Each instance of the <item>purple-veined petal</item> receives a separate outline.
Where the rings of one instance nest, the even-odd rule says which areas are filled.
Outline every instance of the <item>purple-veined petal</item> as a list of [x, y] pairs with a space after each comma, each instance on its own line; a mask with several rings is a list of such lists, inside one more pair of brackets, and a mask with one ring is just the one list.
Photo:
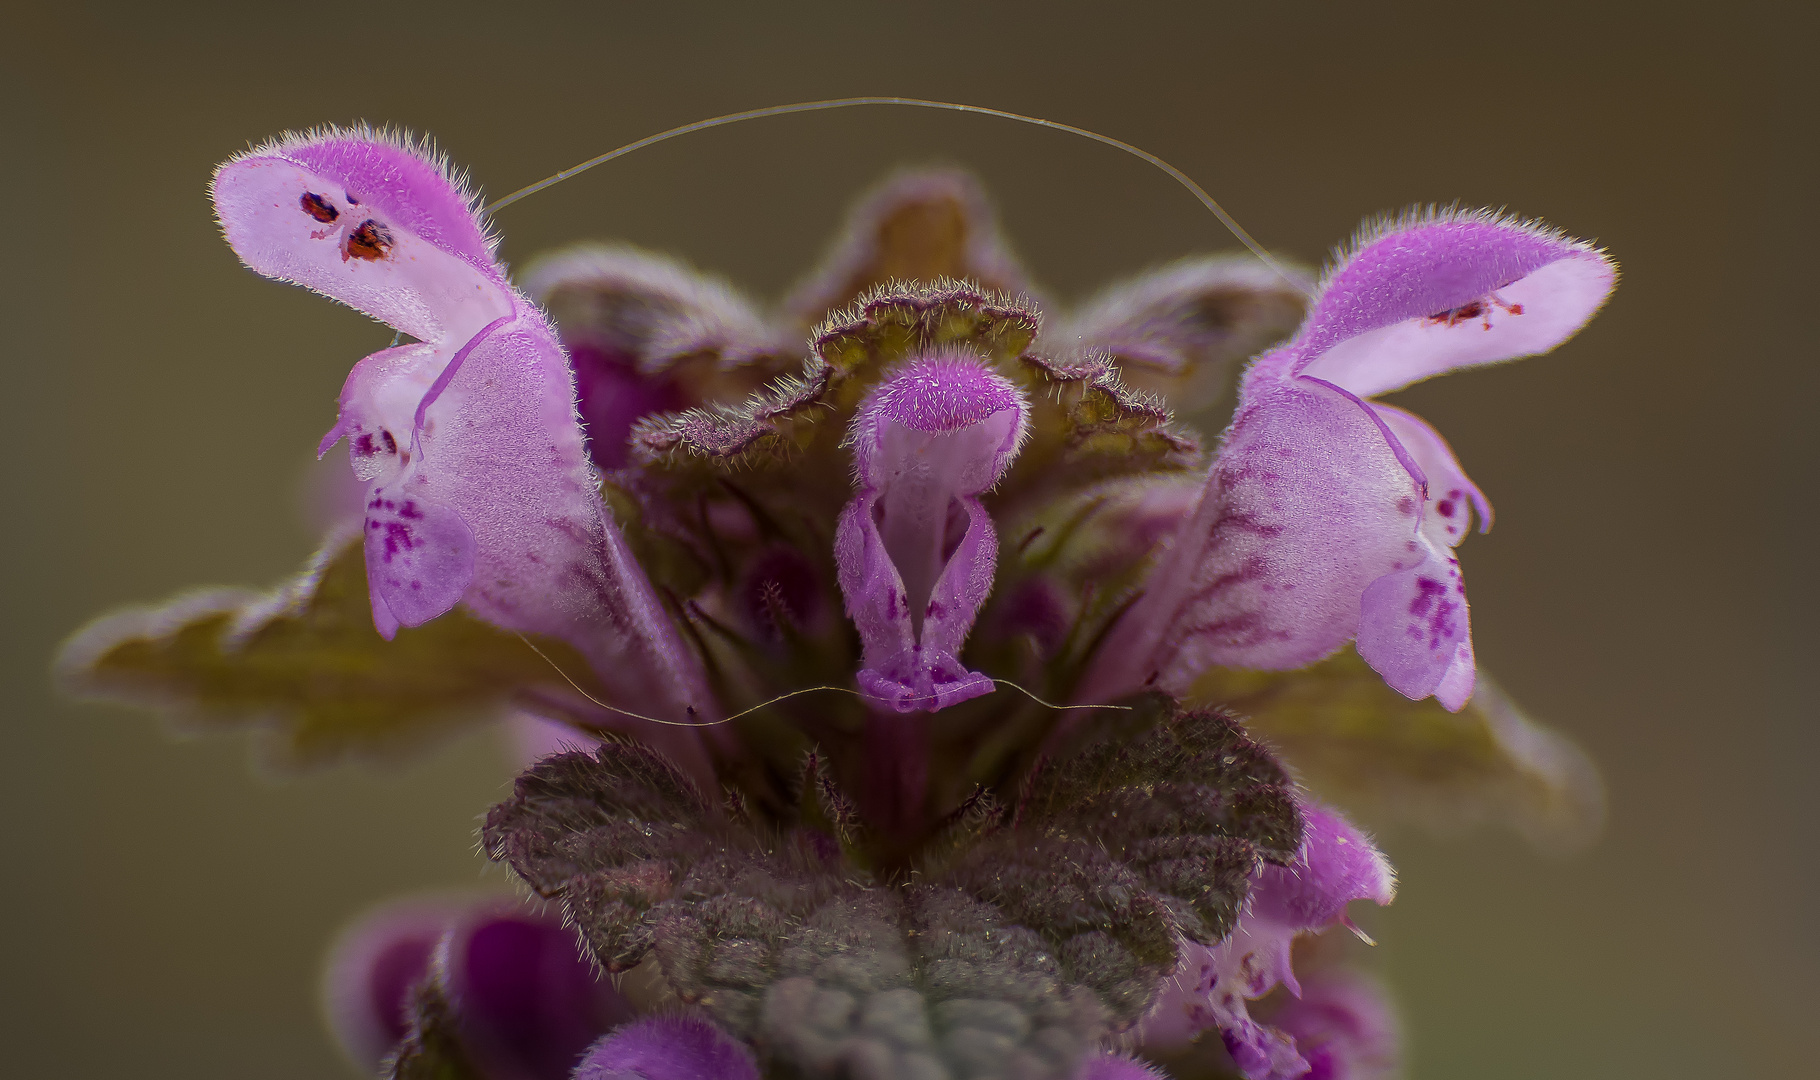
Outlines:
[[1195, 510], [1151, 572], [1144, 596], [1126, 613], [1098, 653], [1078, 695], [1100, 701], [1153, 685], [1179, 695], [1209, 665], [1287, 670], [1331, 654], [1358, 631], [1361, 595], [1373, 581], [1419, 562], [1422, 491], [1374, 412], [1350, 394], [1313, 380], [1294, 380], [1250, 401], [1231, 426]]
[[1458, 558], [1452, 550], [1470, 530], [1475, 508], [1484, 528], [1489, 526], [1491, 506], [1463, 471], [1445, 441], [1419, 417], [1391, 406], [1373, 405], [1375, 412], [1428, 479], [1420, 537], [1421, 561], [1371, 583], [1363, 595], [1357, 646], [1360, 654], [1396, 690], [1416, 700], [1433, 694], [1447, 708], [1457, 711], [1470, 698], [1475, 678], [1468, 603]]
[[490, 904], [475, 909], [453, 927], [439, 949], [444, 988], [458, 1019], [464, 1050], [491, 1080], [566, 1080], [587, 1048], [605, 1033], [632, 1016], [631, 1007], [585, 956], [576, 929], [564, 926], [558, 915], [523, 911], [513, 904]]
[[759, 1073], [750, 1051], [708, 1021], [691, 1015], [656, 1015], [633, 1021], [612, 1032], [591, 1048], [573, 1074], [574, 1080], [759, 1080]]
[[1295, 1080], [1311, 1070], [1291, 1033], [1252, 1019], [1247, 1002], [1263, 997], [1281, 983], [1294, 995], [1302, 992], [1291, 965], [1291, 945], [1298, 934], [1319, 932], [1345, 919], [1346, 903], [1362, 898], [1386, 905], [1395, 897], [1395, 877], [1386, 859], [1365, 836], [1334, 812], [1304, 803], [1305, 834], [1302, 847], [1289, 867], [1266, 865], [1254, 872], [1250, 899], [1237, 927], [1227, 939], [1212, 948], [1185, 942], [1176, 972], [1165, 983], [1155, 1005], [1138, 1027], [1139, 1044], [1164, 1053], [1181, 1051], [1203, 1030], [1216, 1026], [1229, 1053], [1250, 1080]]
[[1315, 306], [1290, 349], [1293, 373], [1323, 379], [1361, 396], [1372, 396], [1457, 368], [1547, 352], [1577, 332], [1602, 305], [1616, 281], [1616, 268], [1600, 251], [1541, 226], [1486, 213], [1448, 212], [1408, 217], [1370, 231], [1324, 283]]
[[1003, 476], [1025, 433], [1026, 407], [1016, 388], [972, 357], [938, 355], [909, 362], [877, 389], [860, 408], [851, 433], [859, 491], [840, 516], [835, 550], [848, 611], [860, 632], [865, 654], [859, 680], [862, 690], [901, 712], [939, 709], [992, 690], [990, 679], [965, 669], [957, 658], [974, 619], [990, 590], [996, 566], [997, 541], [991, 518], [977, 497]]
[[217, 170], [212, 190], [217, 213], [229, 242], [247, 265], [261, 274], [302, 285], [343, 302], [421, 340], [456, 348], [489, 322], [512, 313], [512, 294], [493, 262], [490, 246], [472, 211], [471, 200], [445, 166], [407, 140], [360, 130], [327, 130], [280, 138], [232, 159]]
[[406, 1036], [410, 1026], [409, 996], [412, 988], [428, 974], [439, 942], [460, 917], [465, 905], [459, 900], [443, 897], [418, 897], [392, 902], [359, 917], [340, 936], [331, 948], [322, 983], [322, 1003], [334, 1040], [355, 1065], [371, 1074]]
[[[472, 613], [507, 629], [562, 638], [582, 652], [605, 684], [644, 713], [675, 717], [704, 716], [714, 708], [696, 660], [674, 628], [616, 526], [607, 518], [575, 414], [571, 375], [548, 323], [526, 304], [516, 319], [489, 336], [465, 358], [427, 409], [417, 459], [411, 463], [426, 498], [456, 511], [473, 532], [477, 545], [473, 583], [461, 599]], [[687, 769], [693, 732], [660, 740]]]

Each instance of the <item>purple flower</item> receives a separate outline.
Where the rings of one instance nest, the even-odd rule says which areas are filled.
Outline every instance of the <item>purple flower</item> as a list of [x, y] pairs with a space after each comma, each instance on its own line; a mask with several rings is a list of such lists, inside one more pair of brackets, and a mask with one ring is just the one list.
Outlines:
[[[326, 129], [278, 140], [238, 156], [219, 168], [212, 188], [216, 209], [229, 242], [251, 269], [339, 299], [418, 341], [375, 352], [355, 366], [342, 391], [340, 419], [323, 440], [321, 451], [346, 437], [354, 470], [368, 485], [364, 539], [373, 620], [383, 636], [427, 622], [460, 603], [495, 626], [567, 640], [594, 663], [596, 674], [653, 709], [685, 717], [711, 704], [703, 677], [597, 496], [597, 482], [575, 414], [575, 378], [548, 322], [507, 280], [469, 197], [446, 164], [408, 140], [366, 130]], [[674, 738], [670, 749], [684, 759], [700, 753]]]
[[566, 1080], [583, 1050], [606, 1030], [631, 1016], [629, 1004], [600, 976], [580, 948], [575, 931], [550, 914], [530, 912], [509, 901], [460, 902], [433, 898], [394, 903], [362, 918], [336, 945], [325, 972], [324, 998], [333, 1033], [348, 1056], [365, 1069], [375, 1069], [411, 1034], [410, 1000], [417, 986], [433, 982], [454, 1015], [455, 1033], [466, 1060], [488, 1080]]
[[[1264, 865], [1254, 872], [1249, 907], [1230, 936], [1215, 946], [1185, 945], [1178, 966], [1139, 1029], [1139, 1043], [1152, 1052], [1178, 1052], [1204, 1030], [1216, 1027], [1231, 1057], [1250, 1080], [1294, 1080], [1310, 1071], [1293, 1029], [1263, 1025], [1250, 1016], [1247, 1003], [1267, 995], [1280, 984], [1297, 997], [1303, 992], [1291, 964], [1291, 947], [1297, 935], [1320, 932], [1346, 920], [1346, 904], [1360, 898], [1387, 905], [1395, 896], [1394, 874], [1385, 858], [1366, 837], [1333, 811], [1304, 804], [1305, 838], [1295, 860], [1288, 866]], [[1312, 1016], [1298, 1023], [1315, 1025]]]
[[993, 582], [998, 542], [991, 518], [978, 497], [1002, 478], [1027, 434], [1026, 405], [1015, 386], [971, 357], [934, 355], [913, 360], [882, 383], [860, 408], [851, 433], [858, 492], [840, 516], [835, 551], [848, 609], [864, 643], [864, 664], [857, 678], [862, 690], [900, 712], [943, 708], [994, 690], [990, 677], [965, 669], [957, 655]]
[[[513, 716], [524, 770], [482, 829], [483, 847], [564, 916], [502, 903], [413, 902], [372, 916], [338, 946], [325, 986], [336, 1038], [363, 1067], [519, 1080], [757, 1080], [758, 1075], [1016, 1075], [1038, 1080], [1147, 1080], [1163, 1072], [1112, 1047], [1170, 1059], [1210, 1029], [1250, 1080], [1372, 1080], [1395, 1067], [1395, 1016], [1362, 977], [1292, 960], [1292, 944], [1344, 921], [1350, 900], [1391, 901], [1395, 882], [1384, 856], [1339, 814], [1306, 802], [1276, 750], [1247, 733], [1236, 705], [1293, 712], [1296, 753], [1348, 721], [1302, 762], [1474, 800], [1524, 746], [1494, 724], [1434, 724], [1472, 695], [1476, 668], [1455, 546], [1490, 506], [1427, 424], [1372, 397], [1446, 370], [1552, 349], [1593, 315], [1615, 278], [1603, 254], [1538, 227], [1489, 215], [1427, 214], [1371, 230], [1328, 277], [1294, 337], [1253, 360], [1236, 387], [1237, 409], [1212, 458], [1169, 408], [1208, 409], [1242, 359], [1288, 331], [1303, 303], [1297, 279], [1226, 259], [1188, 260], [1116, 288], [1049, 331], [1025, 284], [973, 182], [949, 171], [902, 174], [863, 202], [826, 266], [770, 313], [673, 261], [624, 247], [575, 249], [538, 265], [528, 280], [561, 327], [511, 285], [471, 200], [446, 165], [411, 141], [362, 129], [283, 138], [222, 165], [213, 192], [226, 237], [250, 268], [344, 301], [412, 338], [355, 364], [323, 451], [345, 437], [363, 493], [358, 531], [334, 532], [307, 571], [270, 595], [217, 592], [103, 620], [76, 636], [60, 661], [72, 685], [278, 729], [298, 760], [396, 744], [468, 716]], [[1415, 725], [1469, 736], [1430, 756], [1407, 750]], [[596, 973], [638, 973], [643, 1017]]]
[[1268, 1018], [1271, 1026], [1293, 1038], [1298, 1052], [1310, 1066], [1305, 1080], [1380, 1080], [1397, 1074], [1400, 1057], [1400, 1025], [1384, 986], [1363, 972], [1339, 967], [1318, 968], [1301, 979], [1300, 995], [1287, 998]]
[[324, 970], [321, 1000], [333, 1036], [347, 1057], [364, 1071], [373, 1072], [410, 1032], [410, 991], [429, 973], [438, 944], [464, 910], [462, 902], [444, 898], [415, 898], [393, 901], [369, 913], [345, 930], [333, 947]]
[[1152, 574], [1148, 592], [1116, 629], [1086, 680], [1086, 696], [1104, 699], [1148, 683], [1181, 694], [1210, 665], [1286, 670], [1322, 659], [1356, 636], [1360, 653], [1397, 690], [1413, 699], [1434, 695], [1455, 710], [1471, 695], [1475, 671], [1464, 588], [1452, 548], [1464, 538], [1475, 510], [1487, 527], [1491, 509], [1438, 434], [1412, 414], [1364, 399], [1449, 370], [1547, 351], [1575, 333], [1601, 305], [1615, 282], [1615, 268], [1599, 251], [1539, 226], [1490, 215], [1446, 212], [1410, 216], [1366, 231], [1326, 281], [1299, 332], [1288, 344], [1257, 359], [1243, 377], [1238, 409], [1202, 492], [1200, 503]]
[[711, 1023], [693, 1015], [655, 1015], [625, 1025], [598, 1041], [574, 1071], [574, 1080], [758, 1080], [759, 1074], [750, 1052]]

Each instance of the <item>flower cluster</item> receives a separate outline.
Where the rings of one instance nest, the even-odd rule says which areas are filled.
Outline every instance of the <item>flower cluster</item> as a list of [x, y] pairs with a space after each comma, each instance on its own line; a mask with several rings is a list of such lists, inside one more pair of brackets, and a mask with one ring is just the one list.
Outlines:
[[[861, 203], [825, 264], [772, 313], [671, 260], [625, 247], [584, 247], [540, 261], [514, 286], [469, 195], [445, 163], [410, 140], [365, 130], [323, 130], [273, 141], [223, 164], [212, 189], [225, 237], [249, 268], [357, 307], [403, 340], [355, 364], [322, 450], [345, 441], [364, 508], [298, 579], [268, 595], [215, 591], [100, 619], [65, 647], [63, 677], [81, 692], [156, 704], [198, 726], [251, 726], [270, 760], [295, 766], [396, 748], [485, 715], [556, 730], [482, 828], [483, 849], [526, 886], [520, 898], [410, 901], [369, 916], [335, 950], [326, 985], [336, 1035], [354, 1061], [390, 1076], [513, 1080], [816, 1077], [914, 1078], [1373, 1077], [1397, 1068], [1397, 1024], [1381, 991], [1328, 936], [1354, 900], [1392, 900], [1388, 861], [1332, 804], [1387, 816], [1501, 817], [1536, 837], [1581, 837], [1598, 822], [1597, 778], [1567, 742], [1527, 721], [1477, 675], [1456, 545], [1491, 508], [1432, 427], [1375, 396], [1452, 369], [1547, 351], [1577, 331], [1606, 299], [1615, 271], [1601, 252], [1542, 227], [1488, 213], [1421, 212], [1368, 227], [1314, 288], [1231, 258], [1192, 259], [1125, 283], [1067, 316], [1025, 280], [972, 180], [941, 170], [895, 176]], [[1171, 408], [1225, 425], [1211, 446]]]

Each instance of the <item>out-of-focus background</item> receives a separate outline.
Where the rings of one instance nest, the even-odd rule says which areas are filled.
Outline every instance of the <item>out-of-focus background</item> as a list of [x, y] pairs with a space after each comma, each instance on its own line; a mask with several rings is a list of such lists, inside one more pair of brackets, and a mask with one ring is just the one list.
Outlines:
[[[204, 583], [267, 585], [295, 571], [313, 546], [296, 494], [347, 368], [390, 336], [358, 314], [245, 272], [216, 233], [204, 189], [215, 162], [283, 129], [362, 118], [429, 132], [495, 196], [644, 134], [725, 111], [846, 94], [908, 94], [999, 106], [1095, 128], [1154, 150], [1202, 181], [1266, 245], [1312, 263], [1367, 215], [1429, 201], [1505, 206], [1607, 244], [1625, 270], [1615, 301], [1556, 355], [1439, 380], [1398, 396], [1446, 433], [1499, 510], [1497, 530], [1464, 546], [1480, 659], [1521, 702], [1583, 743], [1609, 780], [1611, 825], [1598, 847], [1572, 859], [1542, 857], [1498, 830], [1439, 840], [1400, 830], [1383, 838], [1403, 877], [1400, 899], [1374, 926], [1407, 1020], [1413, 1078], [1688, 1078], [1809, 1075], [1820, 1057], [1815, 668], [1815, 217], [1812, 5], [1314, 4], [464, 4], [107, 5], [74, 1], [8, 10], [0, 50], [4, 542], [0, 1074], [17, 1077], [330, 1078], [350, 1075], [323, 1035], [314, 1000], [318, 958], [336, 928], [367, 904], [401, 890], [501, 881], [473, 851], [476, 816], [505, 791], [510, 771], [496, 738], [478, 733], [400, 771], [351, 768], [278, 781], [254, 774], [238, 739], [174, 742], [141, 714], [56, 701], [45, 674], [55, 643], [96, 612]], [[1073, 300], [1116, 275], [1232, 242], [1181, 190], [1136, 161], [1075, 138], [975, 117], [881, 109], [768, 120], [662, 145], [509, 208], [498, 221], [511, 262], [577, 238], [621, 238], [675, 252], [773, 300], [817, 254], [846, 199], [896, 164], [946, 159], [974, 167], [996, 195], [1011, 239], [1050, 294]]]

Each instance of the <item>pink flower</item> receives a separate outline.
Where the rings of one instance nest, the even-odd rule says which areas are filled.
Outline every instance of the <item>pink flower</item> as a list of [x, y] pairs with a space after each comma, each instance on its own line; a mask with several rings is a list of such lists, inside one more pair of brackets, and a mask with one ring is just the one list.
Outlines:
[[1266, 864], [1254, 871], [1248, 907], [1231, 936], [1211, 947], [1185, 942], [1179, 964], [1139, 1029], [1139, 1043], [1149, 1052], [1179, 1052], [1204, 1030], [1215, 1027], [1234, 1060], [1250, 1080], [1296, 1080], [1311, 1069], [1298, 1044], [1296, 1022], [1312, 1035], [1313, 1017], [1272, 1027], [1251, 1018], [1247, 1005], [1281, 985], [1300, 998], [1303, 991], [1290, 962], [1294, 938], [1346, 922], [1346, 904], [1360, 898], [1387, 905], [1395, 895], [1394, 871], [1370, 840], [1333, 811], [1304, 804], [1304, 842], [1294, 862], [1285, 867]]
[[1456, 710], [1470, 697], [1475, 672], [1464, 586], [1453, 548], [1466, 536], [1474, 511], [1488, 527], [1491, 508], [1438, 434], [1411, 413], [1366, 399], [1449, 370], [1548, 351], [1575, 333], [1600, 307], [1615, 282], [1615, 267], [1598, 250], [1534, 224], [1483, 214], [1445, 212], [1410, 216], [1367, 231], [1324, 282], [1312, 310], [1291, 342], [1255, 360], [1241, 382], [1239, 405], [1192, 515], [1151, 575], [1147, 593], [1119, 625], [1089, 672], [1084, 696], [1105, 700], [1147, 684], [1180, 694], [1209, 666], [1287, 670], [1320, 660], [1354, 637], [1360, 653], [1397, 691], [1416, 699], [1432, 695]]
[[[1144, 1080], [1164, 1074], [1123, 1050], [1168, 1060], [1213, 1031], [1249, 1080], [1376, 1080], [1396, 1067], [1396, 1020], [1372, 983], [1340, 970], [1291, 964], [1293, 943], [1344, 922], [1351, 900], [1391, 901], [1395, 879], [1382, 853], [1337, 813], [1302, 801], [1292, 771], [1198, 680], [1212, 667], [1291, 670], [1352, 642], [1395, 691], [1460, 709], [1476, 680], [1466, 597], [1454, 548], [1491, 508], [1435, 430], [1373, 397], [1448, 370], [1550, 350], [1591, 318], [1616, 278], [1601, 252], [1538, 226], [1486, 214], [1428, 213], [1370, 230], [1327, 277], [1295, 336], [1250, 362], [1215, 454], [1172, 414], [1217, 400], [1237, 362], [1288, 331], [1303, 302], [1299, 281], [1220, 258], [1193, 260], [1136, 279], [1045, 332], [1042, 305], [986, 289], [1025, 283], [970, 181], [945, 173], [900, 176], [863, 204], [829, 265], [771, 313], [669, 260], [621, 247], [560, 254], [529, 277], [564, 329], [511, 285], [472, 201], [445, 164], [412, 141], [363, 129], [284, 137], [222, 165], [213, 192], [226, 238], [250, 268], [346, 302], [411, 338], [355, 363], [322, 450], [346, 438], [361, 492], [359, 532], [336, 532], [304, 575], [270, 595], [215, 594], [109, 618], [77, 635], [61, 662], [73, 681], [200, 713], [278, 722], [295, 748], [374, 746], [475, 715], [515, 714], [527, 768], [483, 827], [484, 846], [569, 920], [507, 904], [410, 903], [376, 915], [342, 942], [325, 983], [337, 1038], [358, 1062], [517, 1080], [756, 1080], [758, 1075], [1020, 1075], [1055, 1080]], [[1298, 709], [1353, 709], [1346, 686], [1389, 693], [1356, 666], [1271, 680], [1306, 684]], [[595, 972], [637, 970], [653, 995], [643, 1017]]]
[[[346, 437], [355, 473], [367, 484], [365, 550], [373, 620], [383, 636], [433, 620], [459, 603], [498, 627], [565, 639], [592, 662], [599, 677], [647, 707], [682, 719], [711, 707], [705, 680], [602, 504], [575, 410], [575, 380], [545, 315], [510, 285], [468, 195], [447, 165], [411, 141], [367, 130], [324, 129], [267, 143], [227, 162], [216, 173], [212, 194], [226, 238], [247, 265], [263, 275], [299, 284], [348, 304], [418, 340], [379, 351], [356, 364], [342, 391], [340, 419], [323, 440], [322, 451]], [[680, 759], [697, 760], [701, 751], [674, 737], [669, 748]]]
[[583, 1051], [602, 1033], [631, 1016], [631, 1007], [610, 983], [598, 977], [575, 932], [553, 914], [528, 911], [508, 899], [463, 903], [450, 900], [418, 899], [392, 903], [367, 915], [344, 933], [333, 952], [324, 978], [324, 1000], [334, 1036], [349, 1057], [364, 1069], [374, 1070], [403, 1043], [411, 1028], [411, 995], [429, 982], [448, 1003], [463, 1056], [490, 1080], [566, 1080]]
[[993, 581], [998, 544], [992, 520], [978, 497], [1001, 479], [1025, 438], [1027, 418], [1023, 397], [1010, 382], [971, 357], [934, 355], [913, 360], [881, 384], [860, 408], [850, 433], [859, 490], [841, 514], [835, 545], [842, 589], [865, 648], [858, 680], [862, 690], [898, 712], [939, 709], [993, 691], [990, 677], [964, 669], [957, 656]]
[[655, 1015], [626, 1024], [604, 1038], [588, 1052], [574, 1072], [574, 1080], [758, 1080], [759, 1074], [750, 1051], [712, 1024], [696, 1016]]

